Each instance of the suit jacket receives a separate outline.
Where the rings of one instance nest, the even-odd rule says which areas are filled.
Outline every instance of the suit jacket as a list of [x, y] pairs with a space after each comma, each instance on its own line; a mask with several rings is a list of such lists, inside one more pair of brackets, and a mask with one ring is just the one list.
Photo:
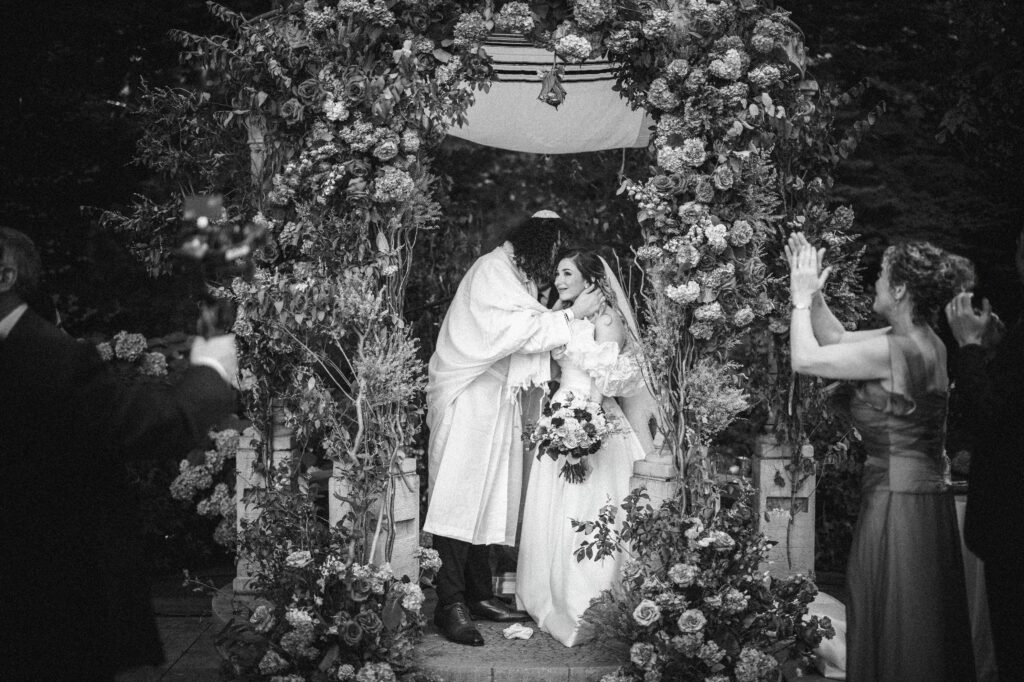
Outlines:
[[981, 346], [971, 345], [961, 348], [958, 355], [956, 387], [968, 424], [974, 433], [977, 445], [971, 459], [968, 497], [965, 520], [965, 539], [968, 546], [985, 561], [1011, 561], [1020, 565], [1024, 556], [1024, 419], [1024, 319], [1003, 338], [991, 363], [987, 367]]
[[115, 378], [90, 344], [79, 343], [28, 310], [0, 344], [0, 629], [5, 632], [0, 677], [7, 679], [109, 679], [119, 668], [162, 662], [163, 654], [151, 610], [148, 586], [140, 561], [137, 539], [137, 512], [123, 463], [130, 458], [179, 457], [202, 441], [210, 426], [235, 409], [235, 393], [216, 371], [206, 367], [192, 367], [177, 386], [126, 385]]

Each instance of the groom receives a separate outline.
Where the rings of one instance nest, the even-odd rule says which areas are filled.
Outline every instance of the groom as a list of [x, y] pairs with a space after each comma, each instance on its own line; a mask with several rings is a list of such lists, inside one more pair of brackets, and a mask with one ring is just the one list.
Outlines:
[[542, 210], [514, 229], [500, 246], [477, 260], [462, 279], [442, 325], [429, 368], [427, 407], [430, 500], [424, 530], [434, 535], [434, 545], [443, 563], [437, 578], [438, 603], [434, 621], [451, 641], [480, 647], [485, 642], [471, 620], [515, 621], [529, 618], [524, 612], [514, 611], [493, 595], [487, 544], [515, 544], [522, 476], [522, 429], [519, 390], [550, 380], [550, 350], [569, 342], [569, 322], [576, 317], [585, 317], [596, 311], [601, 299], [599, 292], [587, 290], [568, 310], [550, 311], [537, 301], [537, 285], [550, 279], [554, 247], [566, 225], [556, 213]]

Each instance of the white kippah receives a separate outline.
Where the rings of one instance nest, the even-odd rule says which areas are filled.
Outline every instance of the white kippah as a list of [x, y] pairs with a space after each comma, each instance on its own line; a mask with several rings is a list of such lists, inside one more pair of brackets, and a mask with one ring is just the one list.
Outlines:
[[555, 212], [550, 210], [540, 210], [533, 214], [530, 218], [547, 219], [558, 219], [562, 218]]

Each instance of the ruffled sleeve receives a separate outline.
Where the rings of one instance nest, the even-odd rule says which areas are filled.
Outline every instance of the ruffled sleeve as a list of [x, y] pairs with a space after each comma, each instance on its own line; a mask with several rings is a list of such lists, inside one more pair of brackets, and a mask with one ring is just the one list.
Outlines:
[[644, 381], [640, 366], [634, 354], [620, 351], [617, 342], [597, 342], [591, 334], [574, 333], [565, 350], [565, 355], [568, 360], [581, 369], [587, 372], [595, 382], [596, 389], [606, 396], [629, 397], [637, 394], [644, 385]]

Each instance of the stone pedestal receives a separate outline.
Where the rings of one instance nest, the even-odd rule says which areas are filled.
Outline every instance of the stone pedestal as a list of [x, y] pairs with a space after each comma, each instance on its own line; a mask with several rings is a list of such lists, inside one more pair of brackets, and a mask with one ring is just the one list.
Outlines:
[[[419, 547], [419, 478], [416, 472], [416, 459], [411, 457], [400, 459], [392, 474], [386, 497], [377, 504], [388, 504], [391, 521], [391, 529], [384, 528], [377, 542], [376, 550], [372, 559], [373, 563], [380, 565], [389, 560], [396, 577], [407, 576], [414, 582], [419, 581], [419, 560], [416, 554]], [[389, 554], [387, 544], [391, 545]]]
[[[419, 560], [416, 555], [419, 545], [419, 478], [416, 471], [416, 459], [409, 457], [400, 457], [395, 465], [383, 500], [374, 507], [372, 514], [380, 513], [380, 504], [388, 505], [384, 512], [384, 519], [391, 518], [390, 527], [383, 528], [377, 542], [372, 561], [378, 565], [390, 560], [395, 576], [408, 575], [414, 582], [419, 580]], [[236, 477], [235, 498], [237, 519], [236, 530], [240, 531], [243, 521], [254, 521], [261, 511], [254, 503], [245, 500], [246, 491], [272, 484], [262, 473], [257, 473], [258, 449], [255, 442], [262, 438], [254, 428], [249, 428], [241, 435], [236, 462]], [[348, 514], [349, 506], [345, 499], [349, 495], [350, 483], [339, 466], [335, 464], [328, 482], [328, 503], [329, 521], [332, 525], [341, 522]], [[275, 409], [270, 437], [272, 462], [275, 470], [288, 464], [293, 456], [293, 433], [285, 428], [283, 411]], [[234, 593], [241, 595], [251, 593], [250, 584], [251, 580], [248, 562], [240, 557], [236, 565], [236, 577], [233, 582]], [[373, 542], [372, 536], [367, 542]]]
[[[793, 478], [786, 468], [790, 463], [791, 445], [777, 443], [772, 437], [761, 437], [756, 444], [753, 465], [753, 483], [757, 490], [757, 516], [760, 530], [768, 540], [776, 542], [770, 551], [767, 565], [762, 565], [761, 570], [769, 570], [774, 577], [783, 577], [798, 574], [813, 575], [814, 566], [815, 492], [816, 478], [812, 473], [800, 484], [793, 495]], [[801, 451], [801, 458], [813, 458], [813, 447], [805, 444]]]
[[[255, 488], [267, 487], [270, 483], [263, 474], [256, 471], [258, 460], [258, 444], [262, 437], [252, 426], [241, 433], [236, 459], [235, 503], [236, 507], [236, 532], [240, 532], [243, 521], [254, 521], [259, 515], [260, 509], [250, 501], [245, 500], [246, 491]], [[278, 408], [274, 408], [270, 438], [271, 442], [271, 462], [275, 470], [288, 465], [292, 457], [293, 441], [293, 433], [284, 426], [284, 413]], [[235, 594], [250, 594], [251, 575], [247, 561], [239, 556], [236, 562], [236, 576], [232, 583]]]
[[[377, 540], [372, 562], [379, 565], [389, 560], [396, 577], [407, 575], [414, 581], [419, 580], [419, 561], [416, 555], [419, 545], [419, 478], [416, 471], [416, 459], [411, 457], [402, 457], [394, 467], [385, 496], [378, 504], [388, 504], [384, 516], [385, 522], [390, 515], [391, 529], [384, 528]], [[329, 483], [329, 521], [332, 525], [341, 522], [349, 512], [349, 506], [345, 499], [350, 489], [350, 484], [340, 466], [336, 465]], [[380, 512], [380, 507], [375, 504], [370, 513], [374, 515]], [[373, 542], [372, 537], [367, 539], [368, 544]], [[388, 544], [391, 550], [388, 557]]]
[[665, 500], [675, 497], [681, 484], [678, 470], [672, 456], [663, 447], [659, 447], [646, 458], [634, 463], [634, 473], [630, 480], [630, 488], [645, 487], [649, 496], [652, 508], [658, 509]]

